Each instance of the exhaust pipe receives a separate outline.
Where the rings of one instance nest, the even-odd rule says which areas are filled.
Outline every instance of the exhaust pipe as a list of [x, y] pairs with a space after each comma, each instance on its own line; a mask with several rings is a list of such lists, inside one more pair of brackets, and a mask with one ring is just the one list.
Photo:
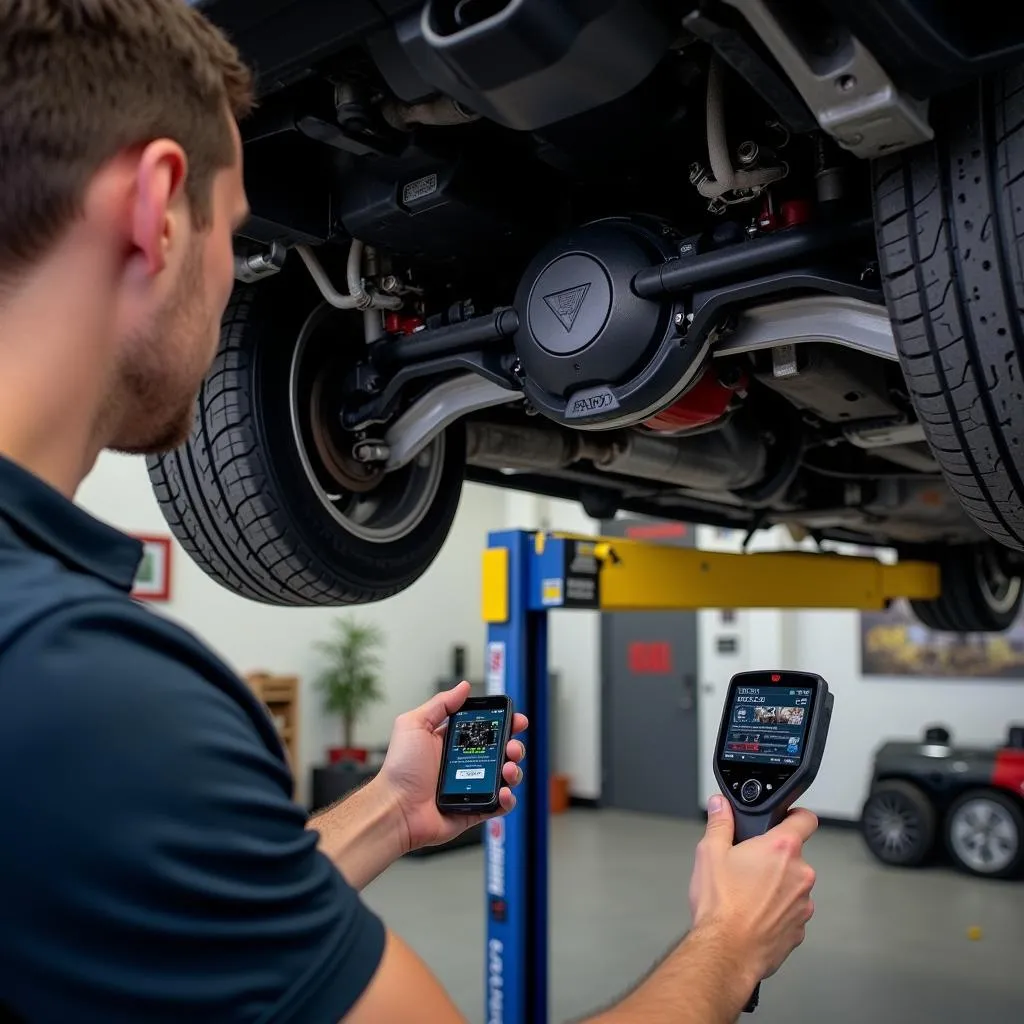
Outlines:
[[633, 432], [610, 435], [569, 433], [530, 425], [471, 422], [467, 423], [467, 462], [483, 468], [534, 471], [566, 469], [581, 461], [589, 461], [602, 472], [704, 492], [732, 491], [751, 486], [765, 478], [767, 455], [763, 444], [755, 434], [741, 430], [734, 420], [724, 424], [721, 429], [689, 437], [661, 438]]

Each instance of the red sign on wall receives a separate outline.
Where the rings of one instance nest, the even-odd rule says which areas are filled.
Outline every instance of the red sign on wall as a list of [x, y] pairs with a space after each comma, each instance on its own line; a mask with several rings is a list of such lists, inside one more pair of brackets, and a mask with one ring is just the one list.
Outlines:
[[674, 522], [630, 525], [625, 528], [625, 534], [628, 538], [639, 539], [652, 539], [679, 538], [687, 535], [687, 528], [685, 524]]
[[628, 664], [630, 672], [637, 674], [666, 674], [671, 672], [671, 648], [668, 642], [631, 642], [628, 648]]

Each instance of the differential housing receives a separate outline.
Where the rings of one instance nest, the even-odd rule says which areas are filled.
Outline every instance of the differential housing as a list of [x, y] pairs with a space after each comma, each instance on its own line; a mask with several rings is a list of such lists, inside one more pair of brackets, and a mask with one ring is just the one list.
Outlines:
[[684, 306], [669, 299], [648, 299], [637, 295], [631, 284], [637, 272], [679, 254], [677, 232], [658, 221], [636, 218], [611, 218], [588, 223], [560, 237], [540, 252], [524, 273], [514, 303], [521, 323], [513, 342], [523, 370], [525, 395], [540, 413], [551, 420], [578, 429], [613, 429], [641, 423], [673, 402], [694, 379], [706, 355], [707, 339], [687, 342]]

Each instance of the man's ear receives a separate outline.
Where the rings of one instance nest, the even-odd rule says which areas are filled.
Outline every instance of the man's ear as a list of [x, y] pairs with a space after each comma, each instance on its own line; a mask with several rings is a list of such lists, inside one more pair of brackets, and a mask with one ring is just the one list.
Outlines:
[[168, 254], [176, 230], [180, 230], [180, 217], [189, 211], [184, 191], [188, 167], [187, 156], [179, 144], [169, 139], [159, 139], [147, 145], [142, 153], [137, 166], [137, 186], [131, 227], [133, 244], [142, 259], [147, 274], [154, 276], [165, 268]]

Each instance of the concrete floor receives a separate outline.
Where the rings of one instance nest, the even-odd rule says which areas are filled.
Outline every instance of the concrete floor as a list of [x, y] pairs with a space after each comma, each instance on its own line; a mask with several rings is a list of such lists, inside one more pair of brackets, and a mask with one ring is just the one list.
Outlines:
[[[806, 943], [762, 989], [761, 1007], [750, 1021], [771, 1024], [1023, 1024], [1024, 1015], [1024, 882], [986, 882], [969, 878], [942, 867], [913, 871], [886, 870], [869, 856], [856, 832], [823, 828], [808, 847], [808, 858], [817, 869], [816, 912]], [[688, 927], [687, 884], [701, 825], [621, 812], [579, 810], [553, 819], [551, 871], [551, 1024], [572, 1020], [607, 1005], [634, 984]], [[474, 848], [400, 862], [366, 890], [366, 900], [427, 961], [471, 1023], [483, 1021], [483, 929], [484, 911], [482, 849]], [[966, 930], [975, 924], [983, 929], [981, 941], [969, 941]]]

